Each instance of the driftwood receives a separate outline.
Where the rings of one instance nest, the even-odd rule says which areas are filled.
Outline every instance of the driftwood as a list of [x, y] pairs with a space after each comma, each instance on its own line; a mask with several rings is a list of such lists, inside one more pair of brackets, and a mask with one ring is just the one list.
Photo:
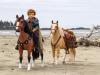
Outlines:
[[100, 41], [98, 40], [94, 40], [81, 38], [79, 39], [81, 40], [77, 41], [78, 47], [79, 45], [88, 46], [96, 46], [100, 47]]
[[[93, 27], [90, 32], [90, 33], [85, 36], [81, 37], [78, 41], [77, 39], [77, 43], [78, 45], [89, 46], [96, 46], [100, 47], [100, 38], [99, 40], [100, 36], [99, 37], [95, 36], [91, 36], [94, 35], [97, 33], [100, 33], [100, 26], [98, 24], [97, 26], [93, 26]], [[97, 32], [94, 32], [95, 31]]]

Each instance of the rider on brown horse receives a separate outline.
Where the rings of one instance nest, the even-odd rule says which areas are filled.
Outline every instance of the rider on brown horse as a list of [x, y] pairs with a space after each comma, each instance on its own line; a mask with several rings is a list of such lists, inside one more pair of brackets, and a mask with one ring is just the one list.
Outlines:
[[[40, 46], [42, 42], [41, 39], [42, 37], [40, 35], [39, 20], [35, 17], [36, 13], [35, 10], [31, 9], [30, 8], [27, 12], [28, 18], [26, 21], [28, 24], [28, 26], [27, 26], [29, 29], [29, 31], [27, 31], [27, 28], [24, 30], [28, 32], [25, 33], [28, 33], [33, 39], [35, 45], [35, 49], [33, 54], [35, 58], [35, 59], [39, 57], [39, 53], [41, 48], [41, 46]], [[16, 48], [17, 50], [17, 47]]]
[[35, 50], [37, 54], [34, 54], [35, 58], [38, 58], [39, 56], [39, 51], [40, 47], [39, 46], [39, 20], [35, 17], [36, 13], [35, 10], [31, 9], [29, 9], [27, 13], [28, 17], [27, 21], [30, 32], [30, 36], [32, 37], [35, 44]]

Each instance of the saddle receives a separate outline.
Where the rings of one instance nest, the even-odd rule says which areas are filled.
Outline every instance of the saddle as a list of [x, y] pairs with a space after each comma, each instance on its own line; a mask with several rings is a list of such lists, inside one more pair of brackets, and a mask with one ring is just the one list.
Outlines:
[[69, 30], [63, 30], [64, 32], [64, 37], [65, 43], [68, 48], [77, 48], [76, 38], [73, 32]]

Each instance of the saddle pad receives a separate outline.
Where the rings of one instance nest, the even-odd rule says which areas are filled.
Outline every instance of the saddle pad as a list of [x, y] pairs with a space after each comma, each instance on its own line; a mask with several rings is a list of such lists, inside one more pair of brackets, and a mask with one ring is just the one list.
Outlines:
[[77, 47], [76, 43], [76, 39], [75, 35], [71, 34], [67, 32], [65, 32], [64, 35], [66, 45], [70, 48], [76, 48]]

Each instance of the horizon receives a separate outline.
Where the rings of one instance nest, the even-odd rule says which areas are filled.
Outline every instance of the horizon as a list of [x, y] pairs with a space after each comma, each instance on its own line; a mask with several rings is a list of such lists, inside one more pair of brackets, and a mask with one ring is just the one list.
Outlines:
[[[75, 27], [73, 28], [85, 29], [90, 27], [86, 27], [82, 26], [80, 27]], [[11, 21], [4, 20], [0, 20], [1, 21], [4, 23], [4, 22], [8, 22], [11, 23], [9, 22], [13, 23], [13, 25], [15, 24]], [[49, 29], [51, 27], [42, 27], [40, 28], [45, 28]], [[70, 28], [70, 29], [74, 29], [72, 28], [74, 27]]]
[[58, 20], [59, 22], [60, 27], [69, 28], [86, 27], [90, 28], [91, 27], [94, 25], [100, 24], [100, 13], [99, 15], [100, 11], [100, 4], [99, 6], [100, 1], [98, 0], [70, 0], [64, 1], [66, 0], [54, 0], [56, 1], [52, 0], [23, 0], [25, 1], [17, 0], [4, 0], [0, 1], [0, 10], [1, 8], [0, 16], [0, 20], [6, 21], [10, 21], [14, 22], [16, 18], [16, 14], [22, 15], [23, 14], [24, 14], [26, 19], [27, 17], [26, 13], [29, 8], [34, 8], [36, 10], [38, 19], [39, 19], [40, 23], [40, 27], [43, 28], [49, 28], [51, 25], [51, 20]]

